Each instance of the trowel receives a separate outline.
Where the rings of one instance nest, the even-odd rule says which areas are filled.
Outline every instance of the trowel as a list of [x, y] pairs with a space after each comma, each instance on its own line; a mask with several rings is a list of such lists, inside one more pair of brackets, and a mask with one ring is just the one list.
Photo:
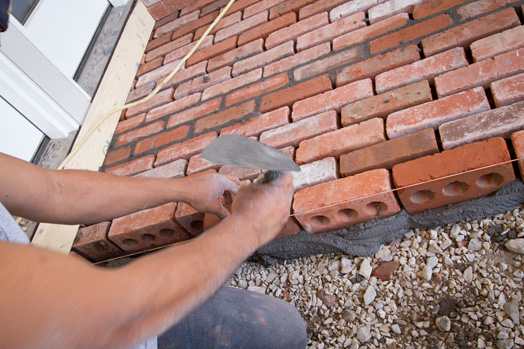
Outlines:
[[301, 171], [300, 167], [286, 154], [280, 150], [242, 136], [234, 135], [225, 135], [217, 138], [210, 143], [204, 150], [202, 154], [202, 158], [215, 164], [228, 165], [245, 168], [268, 170], [264, 176], [263, 183], [268, 183], [275, 179], [280, 177], [284, 172], [293, 171]]

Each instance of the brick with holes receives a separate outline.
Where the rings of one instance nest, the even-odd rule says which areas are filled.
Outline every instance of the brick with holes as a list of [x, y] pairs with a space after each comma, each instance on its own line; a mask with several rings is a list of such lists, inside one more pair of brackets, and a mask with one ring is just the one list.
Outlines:
[[109, 239], [127, 253], [134, 253], [178, 242], [184, 241], [192, 237], [187, 231], [176, 222], [175, 215], [177, 203], [170, 203], [158, 207], [137, 212], [120, 218], [114, 219], [108, 234]]
[[72, 248], [73, 251], [93, 262], [98, 262], [118, 257], [124, 255], [124, 252], [110, 241], [108, 240], [107, 235], [111, 222], [104, 222], [79, 229], [75, 238]]
[[420, 158], [400, 164], [394, 166], [392, 171], [395, 187], [399, 188], [398, 193], [401, 202], [407, 212], [412, 213], [486, 196], [498, 190], [515, 179], [512, 163], [503, 163], [511, 159], [505, 140], [499, 137], [484, 141], [470, 144], [437, 154]]
[[293, 210], [295, 217], [306, 231], [313, 233], [318, 233], [334, 229], [346, 227], [370, 220], [386, 218], [400, 212], [400, 207], [394, 195], [391, 191], [391, 182], [389, 170], [384, 169], [377, 169], [352, 176], [327, 182], [299, 190], [294, 194]]

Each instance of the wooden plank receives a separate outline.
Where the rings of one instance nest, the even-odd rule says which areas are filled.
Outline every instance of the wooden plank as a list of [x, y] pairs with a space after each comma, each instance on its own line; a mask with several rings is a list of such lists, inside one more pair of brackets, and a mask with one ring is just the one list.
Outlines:
[[[124, 105], [144, 52], [155, 22], [143, 3], [138, 1], [126, 25], [98, 90], [89, 109], [85, 120], [75, 144], [82, 140], [83, 136], [111, 110], [115, 107]], [[94, 132], [76, 154], [66, 165], [65, 169], [80, 169], [97, 171], [104, 161], [105, 155], [104, 147], [111, 141], [120, 116], [120, 111], [112, 115]], [[79, 226], [47, 224], [40, 224], [32, 241], [33, 245], [69, 254]]]

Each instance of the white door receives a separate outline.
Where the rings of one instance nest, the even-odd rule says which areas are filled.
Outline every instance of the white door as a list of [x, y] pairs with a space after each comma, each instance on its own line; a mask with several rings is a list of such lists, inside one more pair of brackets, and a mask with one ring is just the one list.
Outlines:
[[[25, 150], [19, 154], [26, 159], [32, 158], [29, 153], [34, 154], [44, 135], [52, 139], [65, 137], [81, 125], [89, 108], [91, 99], [72, 78], [76, 71], [92, 39], [109, 4], [108, 0], [39, 0], [26, 21], [22, 24], [11, 15], [8, 31], [0, 34], [0, 97], [4, 100], [0, 104], [0, 127], [2, 134], [24, 134], [16, 139], [24, 141], [24, 147], [0, 135], [0, 151], [14, 154], [13, 147], [21, 147]], [[26, 149], [33, 147], [32, 152]]]

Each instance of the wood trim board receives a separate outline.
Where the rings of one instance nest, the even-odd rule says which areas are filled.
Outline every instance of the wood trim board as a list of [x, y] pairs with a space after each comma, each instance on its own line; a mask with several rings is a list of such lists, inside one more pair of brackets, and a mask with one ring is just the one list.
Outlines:
[[[113, 108], [125, 104], [127, 97], [155, 23], [142, 1], [138, 1], [125, 27], [97, 92], [89, 109], [76, 141], [76, 145], [90, 129]], [[120, 111], [112, 115], [95, 131], [65, 167], [65, 169], [80, 169], [97, 171], [104, 161], [105, 155], [104, 147], [111, 141], [120, 116]], [[40, 247], [68, 254], [72, 247], [79, 225], [61, 225], [42, 223], [38, 227], [31, 243]]]

